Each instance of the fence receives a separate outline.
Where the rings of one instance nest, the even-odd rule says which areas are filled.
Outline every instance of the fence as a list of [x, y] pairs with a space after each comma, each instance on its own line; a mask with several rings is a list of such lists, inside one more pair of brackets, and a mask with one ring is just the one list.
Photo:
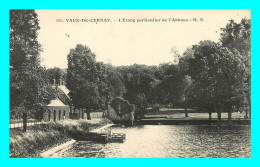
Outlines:
[[[10, 116], [9, 127], [10, 128], [14, 128], [23, 127], [23, 121], [21, 117]], [[91, 119], [100, 119], [104, 118], [104, 113], [101, 111], [97, 111], [99, 112], [92, 112], [90, 113]], [[36, 119], [27, 119], [27, 126], [30, 126], [36, 124], [40, 124], [44, 122]], [[73, 118], [70, 116], [72, 120], [74, 118], [74, 119], [78, 119], [81, 118], [77, 115], [74, 115], [74, 117]], [[86, 113], [84, 113], [84, 118], [86, 119], [87, 117]], [[78, 113], [74, 113], [76, 114]]]
[[[23, 127], [23, 120], [21, 119], [10, 119], [9, 126], [9, 128], [14, 128]], [[38, 120], [32, 119], [28, 119], [27, 122], [27, 126], [30, 126], [36, 124], [40, 124], [43, 122]]]

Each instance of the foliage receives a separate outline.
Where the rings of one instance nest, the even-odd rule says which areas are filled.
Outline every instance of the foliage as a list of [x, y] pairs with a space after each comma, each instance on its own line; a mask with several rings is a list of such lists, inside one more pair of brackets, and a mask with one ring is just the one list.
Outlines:
[[135, 65], [117, 67], [117, 70], [120, 72], [124, 79], [125, 89], [126, 87], [126, 93], [124, 94], [124, 98], [127, 99], [130, 103], [135, 104], [137, 108], [146, 108], [148, 105], [148, 103], [151, 103], [151, 91], [154, 86], [155, 80], [156, 82], [155, 74], [158, 70], [157, 67], [153, 66], [140, 65], [134, 64]]
[[106, 108], [108, 104], [113, 98], [118, 97], [122, 97], [125, 92], [125, 89], [122, 77], [119, 72], [117, 72], [115, 68], [111, 65], [110, 64], [106, 64], [100, 62], [96, 63], [96, 66], [98, 70], [99, 83], [98, 81], [100, 99], [99, 106], [104, 109], [105, 108]]
[[70, 52], [67, 57], [68, 57], [67, 82], [67, 87], [70, 91], [69, 95], [71, 96], [72, 102], [76, 108], [84, 108], [88, 110], [92, 109], [93, 108], [97, 108], [99, 99], [98, 84], [98, 71], [95, 64], [95, 54], [86, 46], [78, 44], [75, 49], [71, 49]]
[[10, 10], [10, 109], [12, 110], [18, 107], [23, 108], [23, 112], [33, 111], [37, 109], [41, 106], [47, 104], [50, 100], [54, 98], [53, 92], [52, 88], [48, 86], [47, 81], [46, 69], [40, 66], [40, 61], [39, 54], [41, 50], [41, 46], [37, 40], [37, 32], [40, 28], [38, 23], [38, 19], [37, 15], [34, 10]]
[[248, 105], [251, 106], [251, 21], [247, 19], [242, 19], [240, 23], [236, 23], [231, 19], [222, 31], [219, 43], [208, 41], [203, 41], [187, 49], [181, 56], [175, 47], [170, 50], [173, 55], [173, 61], [168, 63], [163, 63], [158, 66], [136, 65], [114, 67], [110, 64], [105, 64], [101, 62], [96, 62], [96, 56], [89, 47], [79, 44], [68, 53], [68, 67], [67, 71], [56, 67], [47, 70], [40, 66], [40, 61], [39, 54], [41, 50], [41, 46], [37, 40], [37, 31], [40, 29], [38, 21], [38, 17], [34, 10], [10, 10], [10, 108], [12, 113], [29, 111], [34, 110], [48, 103], [56, 96], [62, 96], [63, 101], [70, 103], [59, 90], [54, 91], [48, 84], [55, 79], [57, 84], [61, 79], [66, 81], [66, 85], [70, 92], [69, 94], [75, 107], [88, 110], [100, 108], [105, 109], [112, 99], [118, 97], [123, 97], [136, 106], [138, 112], [144, 111], [147, 107], [152, 106], [156, 103], [163, 104], [172, 104], [176, 106], [192, 105], [195, 107], [208, 110], [214, 110], [218, 112], [225, 110], [231, 111], [232, 107], [241, 108]]
[[243, 92], [246, 87], [244, 83], [245, 77], [246, 68], [241, 55], [237, 50], [231, 50], [227, 48], [223, 47], [216, 43], [209, 41], [202, 41], [197, 45], [193, 46], [194, 54], [194, 58], [189, 59], [189, 70], [188, 72], [194, 81], [193, 93], [199, 107], [208, 109], [214, 107], [215, 111], [221, 112], [226, 106], [231, 111], [232, 106], [240, 106], [239, 102], [242, 100], [237, 100], [243, 98], [244, 93]]
[[76, 48], [71, 50], [68, 56], [67, 84], [68, 89], [70, 90], [70, 94], [72, 101], [76, 108], [84, 108], [88, 110], [93, 109], [100, 108], [105, 109], [110, 101], [115, 97], [121, 96], [124, 94], [125, 90], [121, 75], [116, 71], [114, 67], [108, 64], [105, 64], [101, 62], [96, 62], [95, 58], [95, 54], [91, 52], [91, 50], [86, 46], [81, 45], [77, 45]]
[[60, 79], [61, 80], [65, 81], [66, 79], [67, 72], [66, 69], [61, 69], [57, 67], [55, 67], [53, 68], [47, 69], [48, 79], [49, 79], [49, 83], [53, 83], [54, 85], [53, 79], [55, 79], [56, 84], [59, 84]]
[[245, 18], [243, 19], [242, 19], [240, 23], [235, 23], [235, 21], [234, 20], [230, 20], [226, 27], [221, 29], [222, 30], [221, 37], [220, 42], [221, 40], [222, 46], [224, 46], [230, 48], [236, 48], [242, 55], [251, 56], [247, 54], [250, 52], [251, 52], [251, 20]]
[[[242, 60], [245, 64], [246, 70], [245, 76], [247, 79], [245, 80], [246, 88], [245, 90], [244, 88], [244, 95], [245, 93], [247, 98], [247, 102], [246, 106], [249, 106], [249, 113], [250, 113], [249, 117], [251, 117], [251, 20], [245, 18], [243, 19], [242, 19], [240, 23], [235, 23], [234, 20], [230, 20], [226, 27], [221, 29], [222, 31], [220, 42], [222, 43], [222, 46], [227, 47], [230, 49], [237, 49], [241, 55], [242, 56]], [[247, 118], [247, 113], [246, 116]]]

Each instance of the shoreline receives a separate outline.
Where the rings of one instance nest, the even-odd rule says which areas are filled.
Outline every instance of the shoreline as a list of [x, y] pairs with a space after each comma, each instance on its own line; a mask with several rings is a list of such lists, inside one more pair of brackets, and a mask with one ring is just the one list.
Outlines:
[[40, 156], [42, 158], [50, 158], [51, 155], [54, 154], [59, 151], [66, 148], [67, 147], [75, 143], [77, 141], [73, 139], [67, 142], [52, 148], [46, 151], [41, 153]]
[[207, 119], [208, 120], [204, 119], [143, 119], [136, 123], [139, 125], [251, 125], [251, 119], [237, 120], [230, 120], [232, 121], [227, 120], [223, 120], [219, 121], [216, 119], [212, 119], [211, 121]]
[[[77, 137], [83, 135], [88, 138], [92, 136], [97, 134], [102, 133], [109, 127], [114, 126], [109, 120], [67, 120], [54, 123], [45, 124], [39, 125], [34, 125], [29, 128], [27, 132], [22, 132], [21, 128], [14, 129], [10, 129], [10, 148], [9, 157], [12, 158], [32, 157], [39, 158], [44, 158], [53, 157], [52, 155], [59, 151], [64, 150], [70, 146], [77, 141]], [[227, 120], [223, 120], [220, 122], [214, 119], [210, 121], [209, 120], [179, 119], [144, 119], [139, 121], [135, 124], [136, 126], [141, 125], [194, 125], [217, 126], [226, 126], [247, 125], [251, 126], [251, 119], [241, 120], [233, 120], [230, 122]], [[90, 136], [87, 134], [90, 133]], [[81, 140], [85, 140], [84, 138]]]
[[72, 142], [74, 140], [71, 134], [79, 132], [89, 132], [93, 130], [101, 128], [106, 125], [111, 123], [111, 121], [104, 119], [85, 120], [81, 119], [82, 120], [67, 120], [55, 122], [51, 122], [47, 124], [40, 124], [29, 126], [26, 132], [23, 132], [21, 128], [10, 129], [9, 138], [9, 158], [40, 158], [43, 153], [52, 149], [56, 147], [59, 148], [59, 146], [63, 144]]
[[[75, 143], [78, 140], [73, 139], [67, 142], [52, 148], [48, 150], [43, 152], [40, 154], [41, 158], [52, 158], [51, 155], [55, 154], [57, 152], [67, 148], [68, 147]], [[103, 130], [114, 125], [115, 124], [109, 124], [102, 126], [96, 129], [91, 130], [90, 132], [93, 133], [98, 133]]]

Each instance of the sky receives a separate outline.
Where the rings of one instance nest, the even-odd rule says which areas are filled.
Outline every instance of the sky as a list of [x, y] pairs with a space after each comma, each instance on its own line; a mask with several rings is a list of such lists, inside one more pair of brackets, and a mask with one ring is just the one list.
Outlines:
[[110, 63], [115, 66], [137, 64], [156, 65], [173, 61], [173, 55], [171, 51], [173, 47], [181, 54], [189, 47], [203, 40], [207, 40], [218, 41], [221, 33], [220, 28], [224, 28], [229, 20], [233, 19], [238, 23], [242, 18], [246, 18], [250, 19], [250, 10], [35, 10], [38, 15], [40, 29], [38, 32], [38, 40], [42, 47], [41, 57], [43, 66], [50, 68], [56, 67], [63, 68], [67, 68], [67, 56], [71, 49], [75, 48], [77, 44], [82, 44], [88, 46], [96, 55], [96, 60], [106, 63]]

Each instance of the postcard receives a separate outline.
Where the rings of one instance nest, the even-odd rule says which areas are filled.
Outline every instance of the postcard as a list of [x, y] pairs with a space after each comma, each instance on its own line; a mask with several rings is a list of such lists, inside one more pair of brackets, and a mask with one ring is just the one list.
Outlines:
[[15, 158], [29, 157], [34, 158], [191, 158], [251, 158], [251, 10], [245, 10], [17, 10], [10, 10], [9, 34], [10, 38], [10, 80], [9, 84], [10, 92], [9, 131], [9, 158]]

